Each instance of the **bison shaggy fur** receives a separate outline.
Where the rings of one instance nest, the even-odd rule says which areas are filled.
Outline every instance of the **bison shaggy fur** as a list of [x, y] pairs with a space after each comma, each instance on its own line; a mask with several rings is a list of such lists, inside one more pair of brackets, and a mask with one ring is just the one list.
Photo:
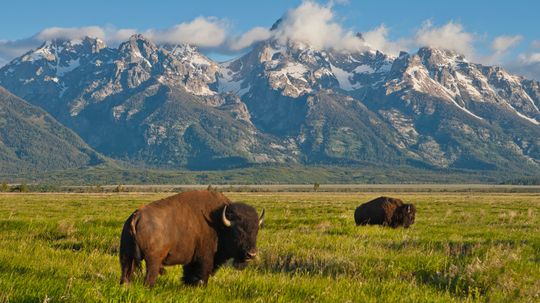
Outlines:
[[407, 228], [415, 222], [416, 209], [413, 204], [405, 204], [402, 200], [383, 196], [365, 203], [356, 208], [354, 215], [356, 225], [378, 225], [389, 226], [393, 228], [401, 226]]
[[142, 207], [129, 216], [124, 225], [120, 245], [121, 283], [129, 283], [135, 270], [139, 268], [143, 259], [146, 264], [145, 284], [150, 287], [154, 285], [159, 274], [164, 272], [164, 266], [182, 264], [184, 271], [183, 282], [190, 285], [206, 284], [210, 276], [229, 259], [233, 259], [233, 265], [240, 270], [257, 255], [256, 241], [259, 228], [264, 214], [259, 218], [254, 208], [242, 203], [233, 203], [221, 193], [210, 191], [191, 191], [178, 194], [152, 203]]

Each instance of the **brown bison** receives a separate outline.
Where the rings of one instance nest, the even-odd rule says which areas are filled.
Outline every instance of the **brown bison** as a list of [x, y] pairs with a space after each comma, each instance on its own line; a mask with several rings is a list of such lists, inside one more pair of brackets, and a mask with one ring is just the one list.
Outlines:
[[138, 209], [128, 218], [124, 225], [120, 242], [121, 284], [129, 283], [135, 270], [139, 268], [143, 259], [146, 263], [145, 285], [152, 287], [158, 275], [164, 271], [163, 266], [182, 264], [184, 271], [183, 282], [190, 285], [206, 284], [210, 275], [229, 259], [233, 259], [233, 265], [240, 270], [257, 255], [256, 241], [259, 227], [264, 217], [264, 210], [259, 218], [254, 208], [242, 203], [233, 203], [221, 193], [209, 191], [191, 191], [178, 194], [152, 203]]
[[375, 199], [363, 204], [356, 208], [354, 216], [357, 225], [377, 225], [390, 226], [393, 228], [400, 226], [407, 228], [415, 222], [416, 207], [412, 204], [405, 204], [402, 200], [383, 196]]

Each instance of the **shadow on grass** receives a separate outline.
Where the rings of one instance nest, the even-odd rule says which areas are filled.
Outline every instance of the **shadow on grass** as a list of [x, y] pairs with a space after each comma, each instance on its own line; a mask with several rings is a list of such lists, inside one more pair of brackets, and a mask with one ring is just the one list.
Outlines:
[[406, 240], [408, 241], [382, 243], [382, 246], [388, 249], [400, 251], [415, 250], [432, 250], [434, 249], [443, 253], [451, 257], [461, 258], [471, 256], [482, 247], [486, 243], [477, 241], [450, 241], [446, 240], [436, 241], [428, 241]]
[[484, 285], [475, 281], [474, 279], [467, 277], [456, 267], [444, 272], [437, 272], [426, 270], [420, 270], [413, 273], [414, 277], [421, 283], [428, 285], [444, 292], [448, 292], [462, 298], [467, 298], [478, 299], [486, 295], [489, 290], [489, 286]]
[[329, 259], [301, 256], [297, 256], [291, 253], [284, 255], [265, 255], [261, 261], [254, 265], [255, 269], [263, 274], [268, 272], [277, 273], [302, 274], [313, 275], [320, 275], [334, 277], [345, 275], [353, 276], [358, 274], [357, 269], [352, 262], [339, 259]]

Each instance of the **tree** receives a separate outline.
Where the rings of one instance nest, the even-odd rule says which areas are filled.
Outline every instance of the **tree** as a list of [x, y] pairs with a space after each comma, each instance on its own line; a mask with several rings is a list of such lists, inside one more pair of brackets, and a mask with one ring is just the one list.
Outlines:
[[117, 186], [113, 191], [117, 193], [125, 191], [124, 190], [124, 189], [122, 185], [117, 185]]
[[20, 183], [18, 190], [19, 188], [19, 192], [28, 192], [29, 190], [28, 185], [26, 183], [22, 183], [21, 185]]
[[9, 190], [9, 186], [4, 180], [0, 186], [0, 192], [8, 192]]

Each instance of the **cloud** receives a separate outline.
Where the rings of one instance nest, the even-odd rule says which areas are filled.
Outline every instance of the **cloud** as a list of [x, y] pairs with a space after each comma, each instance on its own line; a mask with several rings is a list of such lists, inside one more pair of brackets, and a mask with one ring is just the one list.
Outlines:
[[281, 44], [286, 44], [292, 42], [298, 42], [308, 44], [317, 49], [335, 49], [358, 50], [366, 48], [365, 42], [358, 38], [354, 32], [345, 30], [335, 20], [335, 16], [331, 4], [324, 6], [311, 1], [304, 1], [301, 5], [296, 8], [290, 10], [284, 15], [279, 24], [272, 32], [273, 37]]
[[404, 38], [397, 41], [392, 41], [388, 39], [389, 28], [384, 25], [382, 25], [372, 30], [362, 33], [363, 40], [364, 40], [367, 46], [371, 49], [382, 51], [384, 53], [392, 55], [397, 55], [401, 51], [409, 50], [412, 46], [412, 42], [410, 39]]
[[[139, 32], [138, 30], [129, 28], [118, 28], [109, 25], [104, 27], [96, 26], [63, 28], [65, 27], [52, 27], [44, 29], [38, 33], [28, 38], [17, 40], [0, 40], [0, 67], [31, 49], [39, 47], [45, 40], [60, 39], [64, 39], [68, 40], [77, 39], [81, 39], [87, 36], [103, 40], [109, 45], [113, 46], [127, 40], [130, 36]], [[143, 32], [144, 35], [158, 43], [188, 43], [196, 45], [202, 48], [208, 48], [217, 47], [223, 44], [227, 37], [228, 26], [226, 21], [211, 17], [200, 17], [191, 21], [178, 24], [166, 29], [150, 29]], [[250, 37], [246, 36], [240, 43], [248, 44]], [[252, 38], [258, 33], [254, 32], [250, 34]]]
[[510, 71], [523, 76], [530, 79], [534, 79], [540, 82], [540, 40], [533, 40], [530, 44], [529, 49], [525, 52], [518, 55], [517, 59], [508, 62], [505, 66]]
[[492, 53], [486, 56], [481, 57], [477, 58], [478, 61], [485, 64], [500, 64], [503, 59], [507, 56], [510, 50], [518, 45], [522, 41], [523, 37], [520, 35], [516, 35], [514, 36], [499, 36], [493, 39], [490, 47], [492, 51]]
[[218, 47], [225, 42], [227, 35], [228, 25], [226, 21], [211, 17], [199, 17], [190, 22], [186, 22], [175, 25], [171, 28], [160, 30], [151, 29], [142, 33], [156, 43], [168, 43], [172, 44], [185, 43], [196, 45], [203, 48]]
[[512, 48], [516, 46], [522, 41], [523, 37], [520, 35], [517, 35], [513, 36], [499, 36], [494, 39], [492, 43], [491, 48], [497, 53], [503, 53]]
[[68, 28], [54, 27], [48, 28], [43, 30], [35, 36], [35, 40], [43, 40], [41, 41], [56, 39], [64, 39], [68, 40], [77, 39], [81, 39], [87, 36], [95, 38], [106, 39], [106, 34], [104, 29], [100, 27], [96, 26], [91, 26], [89, 27]]
[[101, 27], [97, 26], [90, 26], [86, 27], [72, 27], [70, 28], [54, 27], [44, 29], [38, 33], [28, 38], [16, 40], [0, 40], [0, 67], [7, 63], [14, 58], [20, 56], [31, 49], [38, 48], [45, 40], [60, 39], [72, 40], [75, 39], [81, 39], [87, 36], [101, 39], [111, 45], [114, 45], [128, 39], [129, 37], [137, 32], [135, 29], [118, 29], [112, 26]]
[[526, 53], [518, 55], [518, 59], [507, 63], [505, 67], [512, 72], [523, 76], [530, 79], [534, 79], [540, 82], [540, 52], [529, 52], [531, 53]]
[[428, 47], [441, 48], [451, 50], [464, 55], [470, 58], [474, 58], [475, 54], [474, 45], [475, 35], [465, 31], [463, 26], [460, 24], [452, 21], [440, 27], [435, 27], [432, 22], [427, 20], [417, 32], [415, 36], [415, 43], [421, 47], [427, 46]]
[[10, 61], [14, 58], [19, 56], [26, 52], [30, 49], [37, 47], [41, 42], [34, 40], [36, 39], [29, 38], [28, 39], [12, 40], [8, 40], [0, 41], [0, 67], [4, 65]]
[[[21, 55], [28, 50], [39, 46], [45, 40], [58, 38], [67, 39], [78, 39], [88, 36], [100, 38], [112, 46], [127, 40], [132, 34], [141, 33], [158, 44], [171, 43], [169, 44], [186, 43], [196, 45], [205, 51], [224, 54], [237, 54], [249, 48], [255, 43], [269, 39], [273, 39], [282, 44], [294, 42], [308, 44], [312, 47], [320, 49], [332, 49], [340, 51], [351, 51], [378, 50], [390, 55], [396, 56], [403, 50], [411, 52], [420, 47], [425, 46], [448, 49], [464, 55], [473, 61], [492, 64], [501, 64], [511, 50], [524, 39], [521, 35], [495, 37], [489, 44], [484, 42], [479, 35], [466, 31], [462, 24], [452, 21], [437, 27], [429, 20], [424, 22], [417, 31], [398, 39], [391, 39], [390, 28], [383, 24], [373, 29], [358, 32], [343, 26], [335, 12], [334, 5], [347, 4], [346, 0], [330, 0], [325, 5], [311, 0], [305, 0], [297, 7], [287, 11], [271, 30], [263, 27], [255, 27], [237, 35], [232, 35], [230, 21], [213, 17], [199, 17], [187, 22], [183, 22], [164, 29], [152, 29], [140, 30], [128, 28], [117, 28], [111, 25], [66, 28], [58, 27], [46, 28], [30, 38], [18, 40], [0, 41], [0, 66], [15, 57]], [[531, 42], [531, 51], [512, 62], [517, 66], [518, 61], [521, 65], [528, 64], [539, 52], [540, 40]], [[475, 47], [479, 43], [491, 53], [478, 56]]]
[[261, 41], [269, 39], [271, 36], [271, 31], [266, 28], [260, 27], [256, 27], [239, 36], [241, 37], [234, 38], [228, 43], [229, 47], [232, 51], [238, 51], [249, 47], [255, 43]]

